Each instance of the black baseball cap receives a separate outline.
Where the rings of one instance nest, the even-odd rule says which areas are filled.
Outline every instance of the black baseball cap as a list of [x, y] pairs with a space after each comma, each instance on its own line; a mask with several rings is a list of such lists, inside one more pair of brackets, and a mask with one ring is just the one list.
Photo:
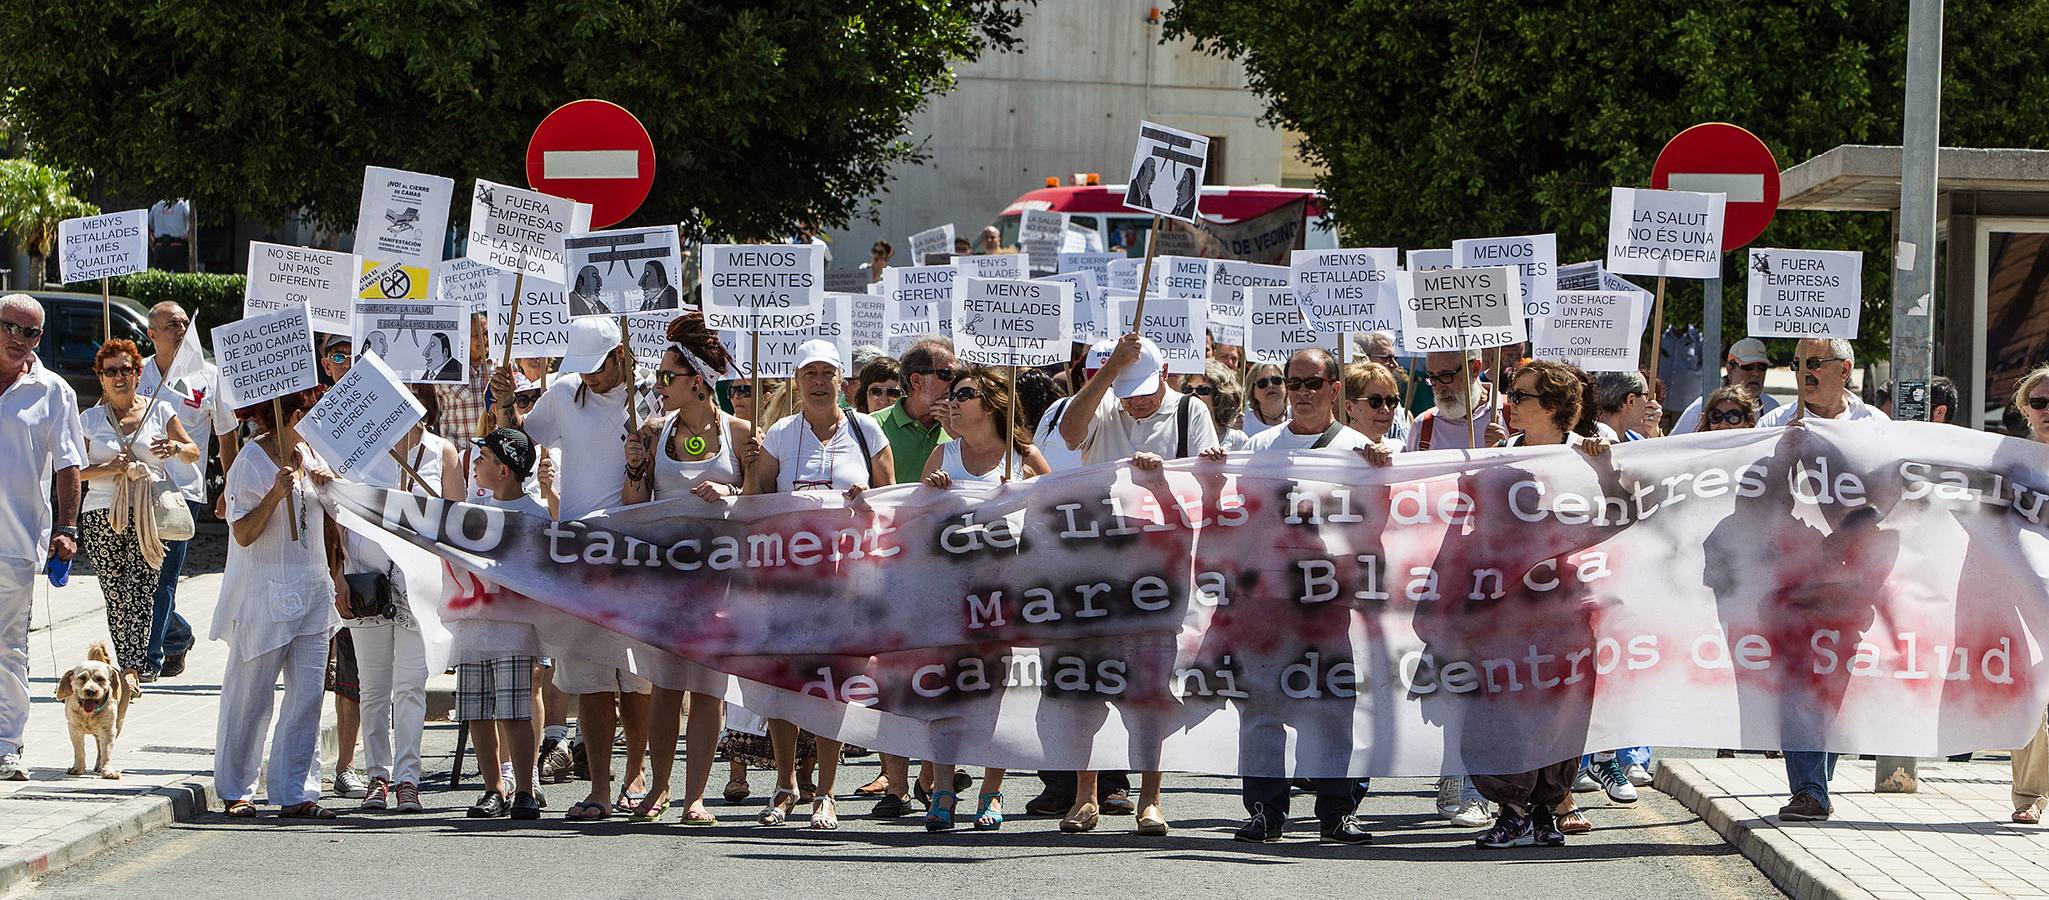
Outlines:
[[471, 441], [476, 445], [491, 451], [521, 479], [529, 478], [536, 462], [536, 452], [530, 437], [522, 431], [514, 428], [499, 428], [481, 438]]

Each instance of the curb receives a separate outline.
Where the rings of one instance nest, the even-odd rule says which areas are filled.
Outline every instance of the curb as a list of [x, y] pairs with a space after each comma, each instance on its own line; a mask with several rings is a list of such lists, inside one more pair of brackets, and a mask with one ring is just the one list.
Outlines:
[[1711, 828], [1746, 857], [1780, 889], [1795, 900], [1871, 900], [1874, 895], [1856, 886], [1851, 880], [1819, 858], [1787, 839], [1773, 823], [1756, 816], [1736, 801], [1718, 795], [1686, 760], [1665, 760], [1658, 765], [1653, 785], [1699, 816]]

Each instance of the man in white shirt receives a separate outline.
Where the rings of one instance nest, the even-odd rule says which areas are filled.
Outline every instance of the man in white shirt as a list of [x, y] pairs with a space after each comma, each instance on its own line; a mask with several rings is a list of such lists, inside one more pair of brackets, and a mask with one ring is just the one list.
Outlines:
[[[43, 329], [44, 313], [39, 303], [25, 294], [0, 296], [0, 460], [0, 495], [6, 499], [0, 514], [0, 780], [24, 781], [29, 776], [20, 759], [30, 709], [28, 631], [34, 579], [47, 558], [69, 561], [77, 549], [76, 519], [80, 500], [79, 471], [85, 460], [85, 441], [74, 392], [59, 375], [42, 366], [34, 352]], [[53, 514], [50, 498], [53, 478], [57, 504]]]
[[1758, 427], [1784, 426], [1796, 417], [1856, 421], [1889, 419], [1883, 412], [1864, 403], [1847, 388], [1855, 364], [1853, 350], [1849, 341], [1841, 339], [1804, 339], [1797, 344], [1796, 367], [1801, 386], [1801, 402], [1780, 406], [1759, 417]]
[[[155, 352], [145, 363], [137, 391], [170, 403], [189, 437], [200, 447], [199, 460], [189, 464], [173, 457], [165, 466], [197, 519], [209, 507], [206, 462], [216, 434], [222, 436], [219, 446], [222, 473], [231, 469], [237, 451], [236, 420], [217, 395], [219, 376], [217, 366], [200, 359], [196, 370], [188, 360], [181, 375], [162, 385], [164, 372], [173, 369], [182, 347], [198, 354], [198, 341], [187, 341], [192, 320], [178, 303], [164, 300], [150, 309], [148, 334]], [[178, 583], [187, 554], [188, 541], [167, 541], [154, 601], [143, 681], [177, 676], [184, 671], [186, 653], [195, 641], [188, 622], [175, 610]], [[224, 509], [215, 508], [216, 516], [223, 518]]]
[[1165, 459], [1195, 456], [1221, 444], [1211, 417], [1202, 400], [1191, 394], [1180, 395], [1178, 402], [1168, 403], [1162, 352], [1153, 342], [1133, 332], [1111, 342], [1099, 342], [1091, 351], [1089, 363], [1099, 368], [1062, 412], [1059, 434], [1070, 449], [1080, 451], [1084, 465], [1129, 458], [1138, 469], [1157, 469]]
[[[1364, 435], [1337, 422], [1334, 413], [1340, 386], [1338, 361], [1330, 352], [1320, 348], [1306, 348], [1292, 353], [1285, 371], [1285, 387], [1289, 401], [1290, 419], [1283, 425], [1268, 429], [1250, 438], [1244, 449], [1253, 454], [1311, 449], [1360, 449], [1369, 444]], [[1221, 460], [1222, 454], [1214, 451], [1204, 457]]]
[[[1763, 382], [1770, 366], [1769, 358], [1763, 341], [1747, 337], [1731, 344], [1725, 362], [1725, 386], [1738, 386], [1758, 402], [1760, 417], [1782, 406], [1778, 400], [1762, 391]], [[1676, 435], [1690, 434], [1698, 430], [1703, 410], [1703, 398], [1696, 397], [1683, 411], [1669, 433]]]
[[[1508, 437], [1494, 387], [1478, 378], [1485, 367], [1480, 353], [1473, 351], [1438, 351], [1425, 356], [1425, 374], [1435, 395], [1436, 405], [1416, 418], [1405, 440], [1405, 450], [1466, 449], [1490, 447]], [[1474, 396], [1470, 402], [1467, 393], [1469, 384]]]

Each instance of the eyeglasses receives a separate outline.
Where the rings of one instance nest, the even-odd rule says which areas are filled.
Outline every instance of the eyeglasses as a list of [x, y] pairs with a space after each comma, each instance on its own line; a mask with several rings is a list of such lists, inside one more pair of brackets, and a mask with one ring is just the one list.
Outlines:
[[1305, 378], [1285, 378], [1285, 388], [1290, 391], [1305, 390], [1313, 392], [1321, 390], [1327, 385], [1335, 382], [1320, 376], [1314, 376]]
[[[1711, 411], [1704, 417], [1709, 425], [1733, 425], [1747, 423], [1750, 415], [1740, 408], [1725, 408], [1725, 409]], [[2043, 398], [2045, 405], [2049, 405], [2049, 398]]]
[[1762, 373], [1769, 369], [1769, 363], [1762, 362], [1741, 364], [1733, 367], [1744, 372], [1753, 374]]
[[514, 401], [517, 406], [525, 406], [530, 407], [536, 404], [542, 393], [540, 389], [516, 392], [514, 396]]
[[327, 361], [332, 364], [339, 365], [348, 364], [351, 359], [350, 353], [342, 351], [330, 352], [326, 357]]
[[1373, 395], [1369, 394], [1355, 398], [1355, 402], [1366, 402], [1372, 410], [1399, 408], [1400, 402], [1399, 395]]
[[897, 400], [904, 396], [905, 392], [900, 387], [887, 387], [880, 385], [872, 385], [866, 390], [869, 396], [885, 396], [891, 400]]
[[962, 386], [954, 389], [949, 395], [954, 402], [964, 402], [981, 399], [983, 395], [981, 391], [971, 386]]
[[1508, 400], [1513, 404], [1519, 405], [1528, 401], [1538, 399], [1540, 395], [1533, 392], [1527, 392], [1519, 390], [1509, 390], [1505, 394]]
[[119, 366], [121, 367], [103, 368], [98, 371], [100, 375], [110, 378], [121, 378], [134, 376], [141, 372], [139, 368], [131, 366]]
[[1216, 389], [1213, 385], [1205, 384], [1198, 385], [1190, 384], [1183, 384], [1180, 389], [1184, 395], [1194, 395], [1204, 397], [1209, 397], [1215, 395]]
[[43, 328], [38, 326], [26, 326], [11, 322], [0, 321], [0, 328], [4, 328], [6, 333], [32, 341], [37, 341], [45, 333]]
[[1285, 385], [1286, 379], [1280, 376], [1268, 376], [1256, 379], [1253, 383], [1255, 389], [1260, 390], [1264, 390]]
[[1464, 370], [1457, 368], [1438, 371], [1426, 370], [1425, 375], [1431, 382], [1442, 385], [1450, 385]]
[[738, 397], [753, 397], [753, 388], [751, 383], [747, 382], [737, 382], [729, 386], [729, 396]]
[[1397, 362], [1397, 357], [1393, 354], [1370, 354], [1366, 357], [1371, 361], [1378, 363], [1386, 367], [1392, 368], [1396, 366]]
[[1808, 371], [1816, 371], [1826, 364], [1845, 360], [1840, 357], [1809, 357], [1795, 363], [1797, 369], [1803, 367]]

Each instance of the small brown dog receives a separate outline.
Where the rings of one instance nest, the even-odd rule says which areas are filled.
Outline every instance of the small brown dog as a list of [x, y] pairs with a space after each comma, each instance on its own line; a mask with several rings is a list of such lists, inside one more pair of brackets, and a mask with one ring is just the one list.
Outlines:
[[98, 753], [95, 771], [104, 779], [119, 779], [122, 773], [110, 764], [114, 741], [121, 731], [131, 699], [141, 692], [134, 674], [116, 668], [105, 642], [96, 642], [88, 649], [88, 660], [65, 672], [56, 689], [56, 696], [65, 703], [66, 718], [74, 754], [74, 763], [67, 773], [74, 776], [85, 774], [84, 738], [89, 733], [95, 738]]

